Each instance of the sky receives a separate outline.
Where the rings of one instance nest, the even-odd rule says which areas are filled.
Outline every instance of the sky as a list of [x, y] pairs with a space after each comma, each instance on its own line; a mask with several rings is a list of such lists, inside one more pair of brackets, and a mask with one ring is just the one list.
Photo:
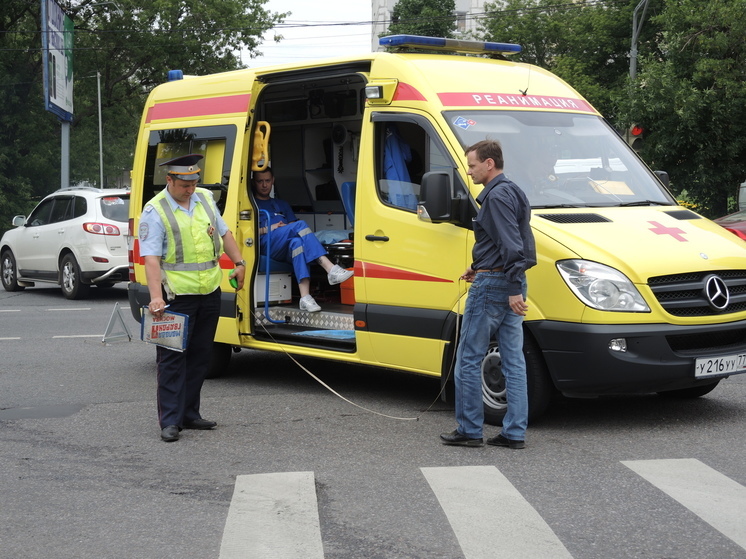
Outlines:
[[[371, 52], [371, 29], [372, 9], [370, 0], [269, 0], [264, 7], [272, 12], [293, 12], [285, 20], [284, 24], [266, 33], [259, 49], [265, 55], [253, 59], [245, 54], [242, 59], [243, 63], [250, 67], [297, 62], [304, 62], [317, 58], [359, 54]], [[281, 34], [284, 38], [279, 44], [272, 41], [275, 33]], [[338, 25], [341, 23], [354, 23], [357, 25]]]

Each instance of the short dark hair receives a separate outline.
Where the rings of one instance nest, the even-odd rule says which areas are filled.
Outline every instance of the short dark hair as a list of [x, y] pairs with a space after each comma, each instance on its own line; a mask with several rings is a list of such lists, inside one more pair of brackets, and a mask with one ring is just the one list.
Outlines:
[[476, 156], [481, 163], [487, 159], [492, 159], [497, 169], [503, 169], [504, 165], [503, 155], [501, 145], [497, 140], [482, 140], [467, 148], [463, 154], [467, 155], [472, 152], [476, 152]]
[[260, 170], [256, 170], [252, 172], [252, 181], [255, 177], [256, 173], [260, 173], [269, 172], [271, 177], [275, 176], [273, 174], [272, 168], [268, 165], [265, 169]]

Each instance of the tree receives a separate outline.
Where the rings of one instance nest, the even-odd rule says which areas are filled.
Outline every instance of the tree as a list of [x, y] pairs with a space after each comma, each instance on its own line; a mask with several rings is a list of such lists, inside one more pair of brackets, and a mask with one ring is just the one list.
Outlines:
[[[101, 75], [105, 183], [112, 185], [129, 170], [143, 104], [148, 93], [154, 86], [165, 81], [169, 69], [181, 69], [186, 74], [203, 74], [236, 69], [242, 65], [235, 53], [242, 49], [256, 55], [263, 33], [283, 21], [287, 14], [269, 12], [263, 7], [267, 0], [60, 0], [61, 7], [75, 23], [74, 66], [74, 119], [71, 126], [70, 178], [72, 183], [99, 183], [97, 72]], [[27, 213], [38, 199], [59, 187], [60, 149], [60, 127], [56, 117], [43, 107], [39, 0], [4, 0], [0, 9], [0, 66], [4, 80], [0, 88], [0, 232], [8, 228], [13, 213]]]
[[391, 25], [385, 35], [398, 34], [408, 34], [437, 37], [452, 38], [456, 29], [455, 0], [399, 0], [393, 9]]
[[665, 1], [663, 11], [650, 22], [662, 30], [656, 37], [656, 51], [641, 55], [637, 79], [626, 107], [629, 120], [634, 120], [647, 130], [641, 154], [653, 167], [669, 170], [675, 190], [686, 195], [705, 215], [718, 216], [727, 213], [729, 199], [735, 210], [735, 197], [739, 184], [746, 179], [746, 81], [743, 76], [746, 65], [746, 21], [743, 17], [746, 0], [701, 2], [696, 0]]
[[6, 0], [0, 10], [1, 31], [0, 36], [0, 75], [4, 76], [0, 88], [0, 232], [11, 227], [11, 217], [16, 214], [27, 214], [34, 204], [33, 186], [48, 181], [50, 177], [59, 177], [59, 164], [55, 171], [54, 160], [59, 161], [59, 155], [50, 158], [50, 137], [59, 137], [55, 118], [47, 118], [42, 106], [41, 59], [41, 44], [38, 19], [39, 5], [20, 0]]
[[[576, 89], [620, 129], [627, 128], [624, 122], [618, 122], [619, 99], [627, 93], [632, 10], [638, 1], [596, 3], [576, 2], [559, 3], [554, 0], [508, 0], [504, 2], [486, 3], [485, 8], [487, 15], [481, 27], [487, 40], [520, 44], [524, 50], [512, 60], [534, 64], [549, 70], [561, 77]], [[650, 25], [644, 28], [642, 41], [654, 33]]]

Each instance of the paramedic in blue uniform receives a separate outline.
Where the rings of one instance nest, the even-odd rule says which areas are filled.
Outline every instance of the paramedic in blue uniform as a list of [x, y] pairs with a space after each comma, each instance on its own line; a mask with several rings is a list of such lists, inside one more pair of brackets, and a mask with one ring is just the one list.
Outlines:
[[266, 256], [268, 243], [270, 250], [270, 259], [292, 263], [301, 296], [299, 306], [302, 311], [319, 312], [321, 308], [310, 294], [310, 277], [309, 264], [316, 261], [324, 268], [330, 285], [336, 285], [352, 277], [354, 271], [345, 269], [330, 261], [324, 248], [306, 222], [297, 219], [289, 204], [282, 199], [269, 197], [275, 182], [272, 168], [268, 167], [262, 171], [254, 171], [252, 179], [254, 196], [259, 210], [267, 210], [270, 216], [269, 225], [266, 215], [261, 211], [259, 220], [261, 241], [260, 246], [260, 253]]
[[523, 351], [523, 319], [528, 308], [526, 304], [527, 286], [525, 272], [536, 264], [535, 242], [530, 226], [530, 205], [524, 191], [503, 175], [504, 162], [500, 143], [486, 139], [466, 149], [468, 172], [474, 183], [485, 185], [477, 198], [480, 208], [473, 222], [475, 241], [472, 253], [472, 264], [460, 278], [471, 283], [462, 322], [455, 369], [455, 402], [457, 430], [440, 435], [444, 444], [476, 447], [483, 445], [483, 427], [484, 417], [481, 363], [494, 336], [498, 342], [507, 394], [507, 411], [503, 419], [501, 433], [489, 439], [487, 444], [515, 449], [525, 448], [525, 434], [528, 422], [528, 408], [526, 366]]
[[235, 277], [240, 290], [244, 284], [245, 266], [240, 250], [231, 232], [219, 213], [209, 190], [198, 188], [201, 154], [190, 154], [160, 164], [167, 167], [166, 188], [146, 204], [140, 219], [139, 232], [140, 253], [144, 260], [150, 299], [148, 310], [158, 318], [168, 305], [169, 311], [188, 314], [188, 337], [185, 352], [180, 352], [157, 345], [157, 401], [162, 440], [169, 442], [178, 441], [182, 429], [208, 430], [216, 426], [216, 422], [203, 419], [200, 414], [200, 392], [211, 361], [214, 337], [219, 317], [221, 294], [219, 286], [223, 274], [218, 262], [223, 251], [234, 261], [235, 269], [229, 277]]

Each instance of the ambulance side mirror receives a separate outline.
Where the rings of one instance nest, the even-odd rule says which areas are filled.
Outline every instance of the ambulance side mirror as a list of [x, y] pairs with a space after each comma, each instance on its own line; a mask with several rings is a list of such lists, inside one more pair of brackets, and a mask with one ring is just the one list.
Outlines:
[[654, 173], [665, 187], [668, 188], [670, 184], [669, 174], [665, 171], [659, 170], [655, 170]]
[[430, 222], [446, 222], [451, 221], [452, 198], [451, 191], [451, 182], [449, 174], [442, 172], [429, 172], [423, 175], [420, 193], [420, 200], [417, 208], [419, 219]]

